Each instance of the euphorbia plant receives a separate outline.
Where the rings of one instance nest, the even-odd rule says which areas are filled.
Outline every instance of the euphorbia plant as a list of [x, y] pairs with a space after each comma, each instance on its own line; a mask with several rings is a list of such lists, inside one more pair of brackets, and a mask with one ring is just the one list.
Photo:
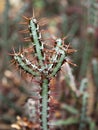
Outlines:
[[69, 61], [67, 61], [68, 54], [75, 52], [75, 50], [71, 48], [70, 47], [70, 46], [65, 44], [64, 41], [64, 39], [58, 38], [52, 39], [54, 38], [50, 38], [50, 44], [48, 44], [43, 40], [42, 39], [41, 32], [39, 28], [39, 24], [35, 18], [36, 17], [28, 18], [24, 16], [23, 17], [25, 21], [25, 22], [22, 23], [25, 24], [29, 27], [25, 30], [20, 31], [23, 33], [28, 33], [29, 35], [29, 37], [24, 38], [25, 41], [31, 43], [31, 47], [27, 47], [26, 50], [26, 52], [24, 51], [25, 49], [17, 53], [14, 50], [14, 54], [12, 54], [16, 63], [18, 64], [19, 68], [23, 70], [27, 73], [29, 73], [32, 78], [39, 77], [40, 81], [40, 90], [36, 91], [39, 92], [38, 98], [39, 102], [38, 107], [36, 111], [38, 111], [37, 114], [38, 117], [39, 115], [39, 121], [38, 121], [40, 125], [39, 124], [40, 128], [38, 129], [47, 130], [51, 129], [51, 126], [49, 121], [50, 119], [50, 115], [51, 109], [50, 104], [53, 100], [52, 98], [51, 100], [51, 95], [50, 84], [49, 84], [51, 79], [57, 75], [58, 71], [60, 71], [61, 68], [64, 63], [67, 62], [69, 63]]

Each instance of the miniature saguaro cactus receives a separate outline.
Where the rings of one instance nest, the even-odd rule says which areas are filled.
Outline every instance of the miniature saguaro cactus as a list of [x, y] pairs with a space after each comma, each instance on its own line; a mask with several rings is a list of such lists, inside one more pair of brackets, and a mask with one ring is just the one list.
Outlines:
[[23, 33], [28, 33], [29, 37], [24, 38], [25, 41], [31, 43], [31, 46], [27, 48], [22, 50], [23, 51], [16, 53], [15, 51], [14, 54], [13, 54], [15, 62], [17, 63], [19, 67], [27, 73], [29, 73], [32, 78], [37, 77], [39, 77], [40, 81], [40, 90], [37, 98], [38, 98], [39, 101], [38, 110], [36, 109], [38, 115], [36, 116], [39, 116], [39, 120], [38, 123], [40, 124], [40, 128], [38, 129], [47, 130], [51, 129], [51, 125], [49, 121], [50, 120], [50, 116], [49, 114], [51, 110], [50, 104], [51, 100], [51, 94], [50, 89], [49, 82], [52, 77], [56, 76], [57, 72], [61, 69], [61, 66], [65, 63], [63, 62], [67, 62], [67, 55], [70, 53], [72, 53], [76, 51], [70, 47], [63, 42], [65, 41], [60, 38], [50, 40], [50, 44], [48, 44], [44, 41], [42, 39], [41, 35], [41, 31], [39, 30], [39, 26], [37, 21], [34, 17], [30, 18], [23, 16], [25, 22], [22, 23], [25, 24], [29, 27], [25, 30], [21, 31]]

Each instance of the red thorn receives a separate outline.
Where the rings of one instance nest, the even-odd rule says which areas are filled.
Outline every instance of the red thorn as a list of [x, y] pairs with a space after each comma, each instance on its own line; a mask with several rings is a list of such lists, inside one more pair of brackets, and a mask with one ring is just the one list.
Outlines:
[[66, 36], [63, 38], [62, 39], [63, 41], [67, 39], [69, 36], [68, 34], [67, 36]]
[[16, 54], [14, 47], [12, 47], [12, 49], [15, 55], [15, 52]]
[[9, 55], [14, 56], [16, 52], [15, 51], [15, 50], [13, 46], [12, 49], [13, 53], [6, 53]]
[[55, 105], [59, 103], [58, 102], [56, 99], [55, 100], [53, 96], [50, 96], [50, 103], [55, 104]]
[[18, 69], [18, 67], [16, 67], [16, 69], [12, 72], [15, 73], [16, 73]]
[[30, 39], [30, 37], [26, 37], [23, 39]]
[[27, 21], [31, 20], [27, 17], [23, 15], [22, 17]]
[[41, 30], [39, 31], [43, 33], [50, 32], [48, 30]]
[[29, 33], [29, 31], [30, 30], [27, 29], [19, 31], [19, 33]]
[[14, 54], [11, 53], [7, 53], [8, 55], [13, 56], [16, 54], [12, 53]]
[[26, 42], [31, 42], [31, 41], [30, 37], [27, 37], [22, 39]]
[[19, 24], [27, 25], [29, 23], [27, 22], [19, 22]]
[[51, 38], [48, 38], [44, 40], [50, 40], [54, 42], [55, 42], [55, 40]]
[[33, 18], [35, 18], [34, 7], [33, 9]]
[[38, 23], [40, 25], [38, 26], [43, 26], [47, 24], [49, 21], [47, 18], [43, 18], [41, 19], [40, 19]]
[[9, 66], [11, 66], [15, 64], [17, 62], [13, 61], [12, 64], [11, 62]]
[[31, 40], [27, 39], [29, 40], [25, 40], [24, 38], [24, 42], [31, 42]]
[[41, 82], [35, 79], [31, 80], [36, 83], [41, 84]]
[[78, 51], [74, 49], [73, 49], [68, 49], [67, 52], [68, 54], [73, 53]]
[[72, 65], [76, 67], [78, 65], [75, 64], [70, 61], [66, 61], [67, 63]]
[[68, 50], [70, 46], [70, 42], [66, 47], [68, 47], [66, 49]]
[[22, 51], [21, 45], [19, 48], [19, 53], [23, 52]]
[[11, 62], [9, 63], [16, 61], [13, 59], [9, 61]]

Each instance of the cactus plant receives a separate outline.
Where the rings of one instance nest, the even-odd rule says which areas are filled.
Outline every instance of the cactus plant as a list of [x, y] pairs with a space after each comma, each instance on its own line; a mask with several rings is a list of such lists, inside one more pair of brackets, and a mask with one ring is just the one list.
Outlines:
[[[17, 63], [20, 69], [24, 70], [24, 72], [29, 73], [31, 77], [38, 77], [40, 80], [40, 90], [38, 90], [38, 98], [37, 98], [39, 101], [38, 105], [38, 109], [37, 111], [40, 118], [38, 122], [40, 123], [40, 127], [39, 129], [47, 130], [52, 127], [51, 126], [50, 121], [49, 123], [51, 109], [50, 104], [51, 100], [53, 101], [51, 98], [51, 93], [49, 84], [50, 80], [54, 77], [61, 68], [65, 61], [66, 63], [67, 61], [67, 56], [70, 52], [71, 53], [75, 52], [75, 50], [69, 47], [70, 46], [65, 44], [63, 39], [59, 38], [50, 40], [50, 45], [49, 45], [44, 41], [42, 39], [42, 35], [40, 32], [38, 22], [35, 18], [34, 15], [32, 18], [28, 18], [24, 16], [23, 17], [25, 20], [26, 21], [22, 24], [26, 24], [28, 27], [28, 29], [26, 30], [20, 31], [23, 33], [28, 33], [29, 35], [30, 36], [23, 39], [27, 42], [31, 42], [31, 46], [30, 48], [26, 48], [27, 51], [25, 52], [23, 48], [23, 50], [16, 53], [14, 49], [14, 54], [12, 54], [16, 63]], [[51, 42], [52, 40], [52, 44]]]

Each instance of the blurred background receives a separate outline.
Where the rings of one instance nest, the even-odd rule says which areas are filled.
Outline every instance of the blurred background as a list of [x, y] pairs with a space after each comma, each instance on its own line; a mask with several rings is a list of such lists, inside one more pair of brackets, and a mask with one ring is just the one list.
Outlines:
[[[56, 96], [58, 100], [59, 106], [55, 108], [54, 117], [55, 115], [55, 129], [58, 130], [97, 130], [98, 128], [98, 1], [96, 0], [35, 0], [0, 0], [0, 130], [12, 130], [15, 128], [11, 128], [11, 124], [13, 124], [16, 120], [16, 116], [21, 116], [17, 118], [23, 120], [24, 117], [29, 120], [29, 116], [24, 111], [24, 105], [30, 95], [31, 88], [32, 84], [26, 80], [24, 75], [21, 76], [15, 65], [11, 65], [11, 56], [7, 53], [11, 53], [13, 46], [17, 50], [22, 47], [27, 45], [22, 40], [23, 36], [19, 32], [23, 27], [18, 23], [22, 20], [22, 16], [32, 17], [33, 13], [33, 8], [34, 10], [35, 16], [39, 21], [43, 21], [43, 23], [48, 23], [42, 28], [49, 31], [51, 35], [56, 35], [54, 36], [64, 38], [62, 37], [69, 36], [64, 43], [69, 43], [73, 48], [78, 51], [69, 57], [78, 67], [70, 66], [66, 64], [62, 67], [63, 72], [59, 73], [57, 77], [50, 82], [57, 94]], [[81, 97], [79, 92], [83, 92], [84, 93]], [[17, 125], [17, 129], [22, 130], [22, 125], [19, 129]], [[24, 129], [27, 130], [32, 129], [28, 127]]]

